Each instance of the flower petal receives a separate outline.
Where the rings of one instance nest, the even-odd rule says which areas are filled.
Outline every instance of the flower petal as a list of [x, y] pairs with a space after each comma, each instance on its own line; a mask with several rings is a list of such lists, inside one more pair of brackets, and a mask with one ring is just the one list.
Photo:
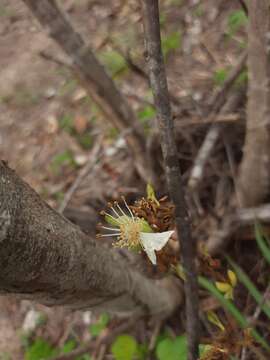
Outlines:
[[237, 279], [236, 275], [232, 270], [228, 270], [227, 273], [229, 279], [232, 286], [233, 287], [235, 287], [237, 284]]
[[215, 281], [215, 284], [217, 288], [220, 292], [225, 293], [229, 292], [232, 287], [231, 284], [223, 282], [221, 282], [217, 281], [216, 283]]
[[168, 231], [160, 233], [149, 233], [141, 232], [140, 235], [140, 239], [144, 247], [150, 248], [158, 251], [162, 249], [166, 244], [171, 236], [174, 232], [174, 230], [170, 230], [172, 231]]
[[173, 233], [175, 231], [171, 230], [173, 231], [168, 231], [160, 233], [148, 233], [140, 232], [140, 241], [143, 248], [148, 256], [150, 260], [153, 264], [156, 264], [156, 259], [155, 250], [159, 251], [160, 250], [164, 247]]
[[146, 249], [144, 248], [145, 251], [148, 257], [154, 266], [157, 263], [155, 251], [152, 249]]

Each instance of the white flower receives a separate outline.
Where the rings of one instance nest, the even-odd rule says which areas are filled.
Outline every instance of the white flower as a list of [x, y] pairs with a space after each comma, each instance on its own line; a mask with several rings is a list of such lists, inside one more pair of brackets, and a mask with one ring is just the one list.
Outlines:
[[123, 200], [129, 213], [129, 216], [124, 212], [116, 201], [113, 208], [112, 204], [110, 207], [115, 216], [105, 212], [101, 212], [105, 216], [105, 220], [112, 225], [116, 227], [114, 228], [102, 226], [103, 229], [113, 231], [113, 233], [103, 234], [102, 237], [111, 236], [117, 236], [118, 240], [114, 245], [120, 247], [136, 248], [140, 247], [145, 251], [152, 264], [156, 265], [156, 256], [155, 251], [160, 251], [166, 244], [174, 231], [172, 230], [159, 233], [154, 233], [152, 229], [146, 220], [134, 216], [131, 210], [124, 199]]

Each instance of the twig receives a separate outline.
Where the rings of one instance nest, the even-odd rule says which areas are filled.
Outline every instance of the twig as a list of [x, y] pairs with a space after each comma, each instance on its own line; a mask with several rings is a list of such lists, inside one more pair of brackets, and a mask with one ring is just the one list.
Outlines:
[[54, 63], [60, 66], [64, 66], [69, 68], [72, 70], [73, 70], [72, 66], [72, 62], [68, 59], [60, 58], [52, 54], [45, 51], [40, 51], [39, 54], [40, 57], [47, 61], [53, 62]]
[[167, 82], [163, 57], [161, 47], [158, 0], [142, 0], [142, 8], [146, 46], [146, 59], [149, 69], [151, 87], [152, 87], [157, 114], [159, 129], [161, 136], [161, 143], [166, 172], [166, 176], [170, 195], [175, 207], [175, 218], [178, 237], [181, 244], [181, 253], [182, 261], [186, 274], [185, 288], [186, 304], [187, 331], [189, 352], [188, 359], [193, 360], [197, 359], [199, 355], [198, 349], [200, 328], [198, 306], [198, 289], [196, 272], [195, 267], [195, 242], [191, 234], [191, 227], [185, 199], [184, 192], [178, 159], [176, 144], [174, 137], [173, 122], [171, 111]]
[[125, 321], [122, 323], [116, 328], [109, 331], [107, 328], [105, 331], [96, 341], [95, 343], [91, 342], [88, 344], [72, 351], [70, 353], [61, 355], [54, 358], [51, 360], [72, 360], [82, 355], [101, 348], [101, 346], [106, 345], [107, 348], [110, 345], [117, 335], [119, 335], [125, 331], [126, 331], [132, 327], [137, 323], [139, 318], [138, 317], [134, 317], [128, 321]]
[[269, 283], [264, 293], [260, 303], [258, 304], [252, 317], [250, 320], [251, 325], [255, 323], [257, 320], [261, 312], [262, 308], [262, 307], [269, 298], [270, 292], [270, 285]]
[[208, 114], [210, 113], [212, 114], [217, 113], [219, 112], [226, 101], [226, 97], [228, 93], [235, 81], [238, 77], [244, 68], [247, 60], [247, 51], [245, 51], [240, 57], [233, 69], [229, 73], [227, 78], [224, 82], [222, 87], [215, 92], [210, 100], [210, 102]]
[[155, 349], [156, 343], [157, 338], [160, 333], [161, 327], [162, 329], [163, 321], [159, 320], [157, 320], [157, 321], [152, 332], [151, 337], [149, 343], [148, 350], [150, 353]]
[[[210, 128], [199, 150], [196, 158], [195, 158], [193, 167], [191, 171], [190, 177], [188, 182], [188, 186], [193, 190], [198, 188], [200, 182], [203, 176], [204, 171], [206, 164], [211, 152], [213, 149], [215, 144], [218, 139], [223, 128], [222, 124], [214, 123]], [[221, 110], [221, 114], [231, 113], [237, 109], [239, 105], [243, 98], [243, 90], [232, 95], [224, 106]]]
[[182, 132], [184, 127], [185, 128], [195, 126], [219, 124], [219, 125], [230, 124], [239, 123], [243, 118], [239, 115], [241, 114], [233, 113], [224, 114], [221, 113], [217, 115], [211, 115], [208, 117], [204, 118], [197, 116], [182, 118], [180, 119], [179, 115], [175, 113], [175, 127], [176, 131], [178, 130]]
[[240, 4], [242, 8], [246, 15], [248, 15], [248, 9], [246, 4], [244, 0], [238, 0], [238, 1]]
[[98, 155], [100, 151], [103, 137], [101, 136], [97, 141], [95, 145], [89, 155], [88, 158], [86, 165], [82, 168], [73, 184], [72, 185], [66, 193], [62, 202], [58, 210], [59, 213], [63, 213], [67, 205], [71, 199], [74, 193], [85, 177], [89, 172], [94, 165], [98, 160]]
[[270, 221], [270, 204], [266, 204], [259, 207], [251, 208], [245, 208], [239, 209], [235, 211], [232, 209], [228, 209], [227, 214], [230, 215], [225, 216], [220, 227], [217, 231], [212, 232], [211, 236], [208, 240], [206, 245], [209, 253], [214, 254], [218, 252], [227, 245], [230, 239], [230, 235], [236, 231], [240, 226], [246, 225], [253, 224], [255, 220], [262, 221]]
[[148, 81], [148, 78], [147, 74], [141, 67], [136, 64], [132, 58], [130, 51], [130, 49], [129, 49], [125, 52], [121, 49], [122, 48], [113, 42], [113, 46], [116, 50], [124, 59], [127, 65], [130, 69], [132, 71], [143, 79]]
[[[243, 53], [235, 67], [231, 71], [228, 77], [225, 81], [221, 89], [218, 90], [212, 97], [210, 101], [210, 107], [206, 114], [206, 116], [214, 117], [219, 111], [223, 114], [229, 113], [234, 111], [234, 109], [238, 107], [238, 102], [230, 104], [230, 102], [224, 105], [228, 91], [230, 90], [234, 82], [237, 78], [243, 69], [246, 63], [247, 57], [247, 52]], [[195, 158], [193, 167], [191, 171], [190, 178], [188, 184], [189, 187], [193, 190], [198, 187], [201, 180], [203, 176], [205, 166], [212, 150], [214, 147], [216, 142], [220, 135], [222, 128], [219, 124], [213, 124], [209, 130], [199, 150], [196, 158]]]
[[153, 107], [155, 105], [152, 102], [146, 99], [141, 96], [137, 95], [137, 91], [135, 88], [133, 91], [129, 89], [130, 90], [125, 90], [124, 93], [128, 98], [132, 98], [133, 99], [139, 103], [144, 105], [145, 106], [149, 106]]

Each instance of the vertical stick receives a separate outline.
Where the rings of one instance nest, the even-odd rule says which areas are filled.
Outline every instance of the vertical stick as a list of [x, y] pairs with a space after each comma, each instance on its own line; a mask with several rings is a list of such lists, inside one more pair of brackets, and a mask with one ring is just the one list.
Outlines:
[[175, 206], [175, 217], [177, 232], [181, 247], [181, 259], [186, 272], [185, 290], [186, 302], [186, 319], [187, 323], [186, 328], [188, 340], [189, 353], [188, 360], [196, 360], [199, 356], [198, 352], [199, 336], [198, 294], [197, 278], [195, 268], [195, 244], [194, 239], [192, 239], [190, 222], [185, 199], [177, 152], [176, 143], [174, 137], [173, 121], [171, 112], [167, 82], [163, 57], [161, 47], [158, 0], [142, 0], [142, 7], [146, 48], [146, 60], [148, 65], [151, 85], [153, 92], [161, 138], [161, 144], [165, 165], [167, 182], [170, 196]]

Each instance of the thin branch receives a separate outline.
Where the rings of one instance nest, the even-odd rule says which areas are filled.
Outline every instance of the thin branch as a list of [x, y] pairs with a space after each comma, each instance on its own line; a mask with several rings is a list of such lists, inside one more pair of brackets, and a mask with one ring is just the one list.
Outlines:
[[86, 165], [82, 168], [73, 184], [65, 194], [64, 198], [58, 210], [59, 213], [63, 213], [67, 205], [71, 199], [74, 193], [85, 177], [93, 167], [98, 160], [98, 156], [100, 151], [103, 137], [100, 137], [93, 148], [88, 157]]
[[208, 116], [211, 112], [211, 114], [218, 113], [221, 109], [224, 104], [225, 104], [227, 97], [227, 95], [234, 83], [243, 70], [246, 64], [247, 58], [247, 51], [245, 51], [240, 57], [237, 62], [228, 75], [227, 79], [224, 82], [222, 87], [220, 88], [215, 92], [210, 100], [210, 104], [209, 107], [210, 111], [208, 111]]
[[[229, 91], [237, 78], [244, 68], [246, 63], [247, 57], [247, 52], [244, 52], [238, 61], [236, 65], [231, 71], [228, 77], [221, 88], [216, 91], [213, 95], [210, 101], [210, 107], [205, 115], [210, 118], [215, 116], [218, 113], [224, 114], [232, 112], [236, 109], [238, 105], [238, 101], [232, 101], [230, 100], [225, 104], [227, 97]], [[195, 158], [193, 167], [191, 171], [190, 178], [188, 184], [189, 187], [193, 190], [198, 187], [201, 180], [203, 176], [204, 170], [208, 159], [219, 137], [223, 127], [218, 124], [213, 124], [210, 128], [199, 150], [196, 158]]]
[[191, 234], [191, 228], [189, 216], [185, 199], [183, 186], [178, 159], [178, 155], [174, 135], [173, 122], [163, 56], [161, 48], [161, 44], [158, 0], [142, 0], [142, 7], [145, 37], [146, 43], [146, 59], [149, 69], [151, 87], [152, 87], [157, 114], [159, 129], [161, 136], [161, 143], [164, 160], [169, 191], [172, 200], [175, 206], [175, 218], [178, 237], [181, 244], [181, 252], [182, 262], [186, 272], [185, 290], [186, 302], [187, 331], [189, 352], [188, 356], [189, 360], [194, 360], [198, 358], [199, 354], [198, 349], [200, 328], [198, 306], [198, 289], [196, 272], [195, 267], [195, 242]]
[[71, 70], [73, 70], [72, 65], [73, 65], [71, 60], [69, 59], [63, 59], [52, 54], [43, 50], [39, 52], [39, 56], [43, 59], [47, 61], [49, 61], [56, 64], [60, 66], [68, 67]]
[[217, 231], [213, 231], [211, 236], [208, 240], [206, 245], [208, 250], [210, 254], [215, 254], [221, 251], [228, 243], [231, 239], [231, 235], [240, 227], [246, 225], [250, 225], [254, 223], [254, 221], [270, 222], [270, 204], [265, 204], [258, 207], [237, 209], [236, 211], [232, 209], [228, 209], [227, 214], [229, 214], [223, 217], [222, 223]]
[[[196, 158], [195, 158], [193, 167], [191, 171], [190, 177], [188, 182], [188, 186], [193, 190], [198, 188], [204, 173], [205, 167], [212, 151], [224, 127], [222, 126], [225, 125], [218, 122], [213, 123], [208, 132], [199, 150]], [[237, 109], [245, 94], [245, 92], [241, 91], [240, 92], [234, 93], [228, 100], [221, 110], [220, 115], [226, 115], [226, 113], [232, 113]]]
[[238, 0], [238, 1], [246, 15], [248, 15], [248, 9], [246, 4], [244, 0]]
[[257, 306], [255, 310], [253, 315], [250, 320], [250, 324], [253, 325], [255, 324], [258, 318], [259, 317], [262, 310], [263, 305], [269, 300], [270, 296], [270, 283], [269, 283], [266, 289], [260, 302]]

